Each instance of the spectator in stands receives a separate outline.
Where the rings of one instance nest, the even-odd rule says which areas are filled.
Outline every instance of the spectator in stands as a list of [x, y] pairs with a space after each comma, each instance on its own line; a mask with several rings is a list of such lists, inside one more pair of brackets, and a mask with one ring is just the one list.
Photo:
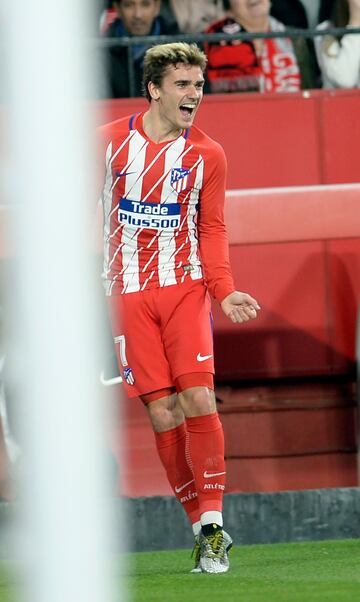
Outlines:
[[[315, 37], [315, 45], [318, 61], [322, 76], [323, 88], [351, 88], [360, 87], [360, 34], [349, 34], [338, 37], [331, 36]], [[360, 27], [360, 0], [336, 0], [334, 4], [330, 20], [324, 21], [318, 27], [319, 30], [326, 29], [332, 26], [352, 28], [353, 27]]]
[[[271, 0], [271, 4], [270, 15], [282, 23], [287, 27], [306, 29], [310, 27], [314, 28], [319, 23], [318, 16], [319, 14], [320, 0]], [[313, 39], [311, 38], [305, 38], [305, 41], [300, 42], [301, 45], [306, 44], [308, 49], [308, 56], [307, 60], [308, 70], [312, 75], [311, 80], [311, 86], [302, 86], [305, 87], [320, 87], [320, 72], [317, 63]], [[299, 42], [295, 40], [294, 42], [297, 47]]]
[[176, 20], [181, 31], [185, 33], [197, 33], [202, 32], [213, 22], [223, 18], [225, 15], [223, 0], [163, 0], [162, 6], [165, 14], [165, 10], [167, 11], [166, 16], [171, 16]]
[[[117, 0], [114, 4], [117, 13], [117, 17], [109, 27], [106, 33], [107, 37], [114, 38], [137, 36], [143, 36], [172, 35], [180, 32], [175, 23], [169, 24], [159, 14], [161, 6], [161, 0]], [[112, 97], [130, 97], [127, 47], [110, 47], [107, 51], [107, 64], [109, 91]], [[146, 51], [149, 46], [144, 44], [140, 44], [132, 47], [135, 87], [135, 96], [142, 96], [142, 83], [143, 59]]]
[[[315, 79], [307, 45], [303, 38], [299, 37], [293, 41], [289, 38], [267, 39], [255, 39], [251, 41], [241, 41], [225, 42], [207, 45], [208, 63], [208, 75], [211, 92], [247, 92], [251, 91], [272, 92], [289, 92], [314, 87]], [[259, 0], [255, 3], [250, 0], [224, 0], [224, 4], [228, 12], [225, 18], [212, 24], [207, 31], [213, 33], [225, 33], [285, 31], [285, 26], [270, 15], [270, 0]]]

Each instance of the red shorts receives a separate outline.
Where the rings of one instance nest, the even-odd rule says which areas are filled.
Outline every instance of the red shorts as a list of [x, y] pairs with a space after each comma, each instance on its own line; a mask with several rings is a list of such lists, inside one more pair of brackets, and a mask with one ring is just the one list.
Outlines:
[[202, 280], [193, 281], [189, 280], [184, 283], [140, 292], [107, 297], [112, 329], [120, 371], [129, 397], [140, 396], [161, 389], [175, 386], [175, 379], [184, 374], [197, 373], [214, 373], [211, 303], [207, 290]]

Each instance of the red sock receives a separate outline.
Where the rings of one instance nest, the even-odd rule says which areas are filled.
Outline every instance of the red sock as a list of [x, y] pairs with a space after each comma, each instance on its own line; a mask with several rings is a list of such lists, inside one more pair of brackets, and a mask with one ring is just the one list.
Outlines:
[[157, 449], [162, 463], [166, 471], [169, 482], [177, 498], [182, 505], [189, 518], [190, 522], [193, 523], [200, 520], [200, 515], [194, 476], [187, 460], [187, 453], [186, 449], [187, 435], [185, 423], [165, 432], [155, 432], [155, 437]]
[[186, 423], [188, 435], [189, 447], [189, 451], [192, 462], [192, 469], [194, 474], [200, 512], [200, 515], [208, 511], [222, 511], [222, 504], [225, 485], [226, 470], [224, 456], [224, 439], [223, 428], [217, 412], [212, 414], [187, 418]]

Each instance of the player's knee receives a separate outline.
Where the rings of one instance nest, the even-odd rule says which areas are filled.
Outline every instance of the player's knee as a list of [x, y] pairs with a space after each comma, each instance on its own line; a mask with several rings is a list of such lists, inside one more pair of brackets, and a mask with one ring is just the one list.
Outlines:
[[147, 407], [148, 413], [154, 430], [158, 432], [169, 430], [176, 427], [183, 422], [184, 418], [182, 410], [177, 406], [172, 406], [168, 407], [154, 403], [150, 403]]
[[216, 402], [214, 392], [206, 387], [198, 387], [186, 390], [181, 393], [181, 404], [186, 417], [206, 415], [216, 411]]

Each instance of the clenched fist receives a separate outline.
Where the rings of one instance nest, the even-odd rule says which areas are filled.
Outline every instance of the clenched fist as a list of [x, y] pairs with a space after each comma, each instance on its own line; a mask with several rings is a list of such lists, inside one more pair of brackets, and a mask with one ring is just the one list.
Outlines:
[[234, 323], [241, 323], [257, 317], [257, 313], [260, 309], [258, 302], [248, 294], [240, 291], [235, 291], [226, 297], [225, 297], [221, 303], [221, 307], [226, 316]]

